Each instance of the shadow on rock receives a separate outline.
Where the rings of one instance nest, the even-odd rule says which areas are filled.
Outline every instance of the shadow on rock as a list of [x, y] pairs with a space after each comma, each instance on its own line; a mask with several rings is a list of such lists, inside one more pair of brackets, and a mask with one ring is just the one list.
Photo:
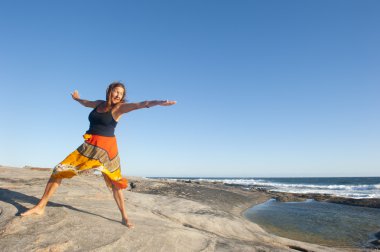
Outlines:
[[[32, 196], [27, 195], [19, 192], [6, 189], [0, 188], [0, 201], [2, 201], [11, 204], [17, 208], [18, 212], [14, 215], [17, 216], [21, 216], [19, 215], [29, 209], [27, 208], [18, 202], [22, 202], [29, 203], [35, 205], [39, 202], [39, 198]], [[55, 203], [50, 201], [51, 202], [48, 202], [47, 206], [52, 207], [64, 207], [71, 210], [96, 216], [112, 221], [120, 223], [119, 222], [119, 221], [114, 220], [95, 213], [93, 213], [83, 210], [77, 208], [69, 205], [59, 203]]]

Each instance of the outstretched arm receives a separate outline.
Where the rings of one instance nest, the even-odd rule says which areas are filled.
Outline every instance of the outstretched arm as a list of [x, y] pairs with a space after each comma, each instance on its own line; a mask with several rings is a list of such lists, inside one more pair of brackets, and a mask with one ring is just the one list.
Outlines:
[[148, 108], [159, 105], [162, 106], [168, 106], [176, 104], [176, 101], [162, 100], [154, 100], [152, 101], [145, 101], [137, 103], [127, 103], [121, 104], [118, 110], [119, 110], [120, 114], [128, 113], [129, 112], [138, 109], [144, 108]]
[[82, 105], [86, 107], [89, 107], [94, 108], [99, 105], [102, 101], [98, 100], [94, 101], [90, 101], [82, 99], [81, 100], [79, 94], [77, 90], [76, 90], [72, 93], [71, 94], [73, 99], [77, 101]]

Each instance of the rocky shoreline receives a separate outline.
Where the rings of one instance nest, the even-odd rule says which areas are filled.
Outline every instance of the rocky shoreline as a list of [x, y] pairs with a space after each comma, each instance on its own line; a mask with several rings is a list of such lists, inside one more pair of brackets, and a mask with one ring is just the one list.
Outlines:
[[349, 205], [353, 206], [357, 206], [375, 208], [380, 208], [380, 199], [375, 198], [365, 199], [358, 199], [339, 197], [326, 194], [310, 194], [312, 193], [304, 194], [291, 193], [275, 192], [270, 192], [266, 192], [277, 200], [282, 202], [299, 201], [303, 201], [308, 199], [312, 199], [317, 201], [333, 203]]
[[261, 192], [266, 193], [268, 197], [275, 199], [281, 202], [299, 202], [311, 199], [318, 201], [325, 202], [341, 204], [374, 208], [380, 208], [380, 198], [362, 198], [358, 199], [352, 198], [340, 197], [328, 194], [309, 193], [305, 194], [299, 193], [292, 193], [272, 191], [275, 189], [271, 187], [255, 186], [246, 187], [241, 185], [224, 183], [220, 182], [212, 182], [202, 181], [187, 179], [176, 179], [177, 182], [187, 183], [204, 184], [214, 184], [212, 185], [220, 184], [229, 187], [239, 188], [244, 191]]
[[243, 217], [242, 213], [253, 205], [263, 203], [275, 195], [261, 190], [247, 190], [218, 183], [161, 180], [136, 177], [128, 177], [131, 186], [128, 191], [124, 192], [128, 214], [137, 227], [133, 231], [120, 224], [120, 216], [111, 193], [108, 190], [101, 176], [89, 174], [65, 180], [50, 201], [44, 216], [28, 217], [19, 217], [20, 213], [36, 204], [43, 191], [51, 171], [46, 169], [0, 167], [0, 241], [3, 251], [112, 251], [269, 251], [364, 251], [360, 248], [348, 248], [330, 247], [287, 239], [270, 234], [257, 225]]
[[[325, 202], [339, 204], [362, 207], [376, 208], [380, 208], [380, 199], [376, 198], [369, 198], [355, 199], [351, 198], [339, 197], [332, 195], [327, 194], [307, 193], [308, 194], [294, 193], [280, 192], [272, 191], [273, 188], [258, 186], [252, 186], [248, 188], [245, 186], [220, 182], [211, 182], [194, 180], [186, 179], [178, 179], [175, 181], [188, 184], [201, 184], [210, 186], [218, 188], [227, 187], [238, 189], [245, 192], [251, 192], [255, 194], [261, 193], [261, 200], [265, 201], [270, 199], [274, 199], [280, 202], [302, 202], [310, 199], [321, 202]], [[371, 248], [380, 249], [380, 231], [374, 235], [376, 239], [370, 242], [373, 246]], [[261, 203], [256, 201], [253, 205]]]

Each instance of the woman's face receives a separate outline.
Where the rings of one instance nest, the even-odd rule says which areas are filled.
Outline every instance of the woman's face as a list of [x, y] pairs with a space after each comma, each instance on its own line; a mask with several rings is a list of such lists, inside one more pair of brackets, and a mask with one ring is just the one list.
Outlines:
[[120, 102], [124, 94], [124, 89], [121, 87], [116, 87], [112, 89], [111, 94], [111, 100], [112, 104], [116, 104], [116, 103]]

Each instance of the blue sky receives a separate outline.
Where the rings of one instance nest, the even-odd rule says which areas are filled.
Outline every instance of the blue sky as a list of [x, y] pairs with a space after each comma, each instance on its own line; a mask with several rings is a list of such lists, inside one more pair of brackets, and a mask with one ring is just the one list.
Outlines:
[[116, 130], [123, 173], [127, 175], [154, 176], [380, 176], [380, 171], [380, 84], [380, 1], [295, 1], [242, 1], [0, 1], [0, 80], [2, 97], [0, 101], [1, 123], [0, 164], [20, 167], [27, 165], [52, 168], [82, 143], [82, 135], [88, 128], [88, 110], [71, 99], [70, 92], [77, 89], [82, 97], [89, 100], [104, 99], [106, 86], [115, 79], [126, 83], [129, 102], [159, 99], [177, 100], [178, 104], [170, 107], [157, 107], [135, 111], [123, 116]]

